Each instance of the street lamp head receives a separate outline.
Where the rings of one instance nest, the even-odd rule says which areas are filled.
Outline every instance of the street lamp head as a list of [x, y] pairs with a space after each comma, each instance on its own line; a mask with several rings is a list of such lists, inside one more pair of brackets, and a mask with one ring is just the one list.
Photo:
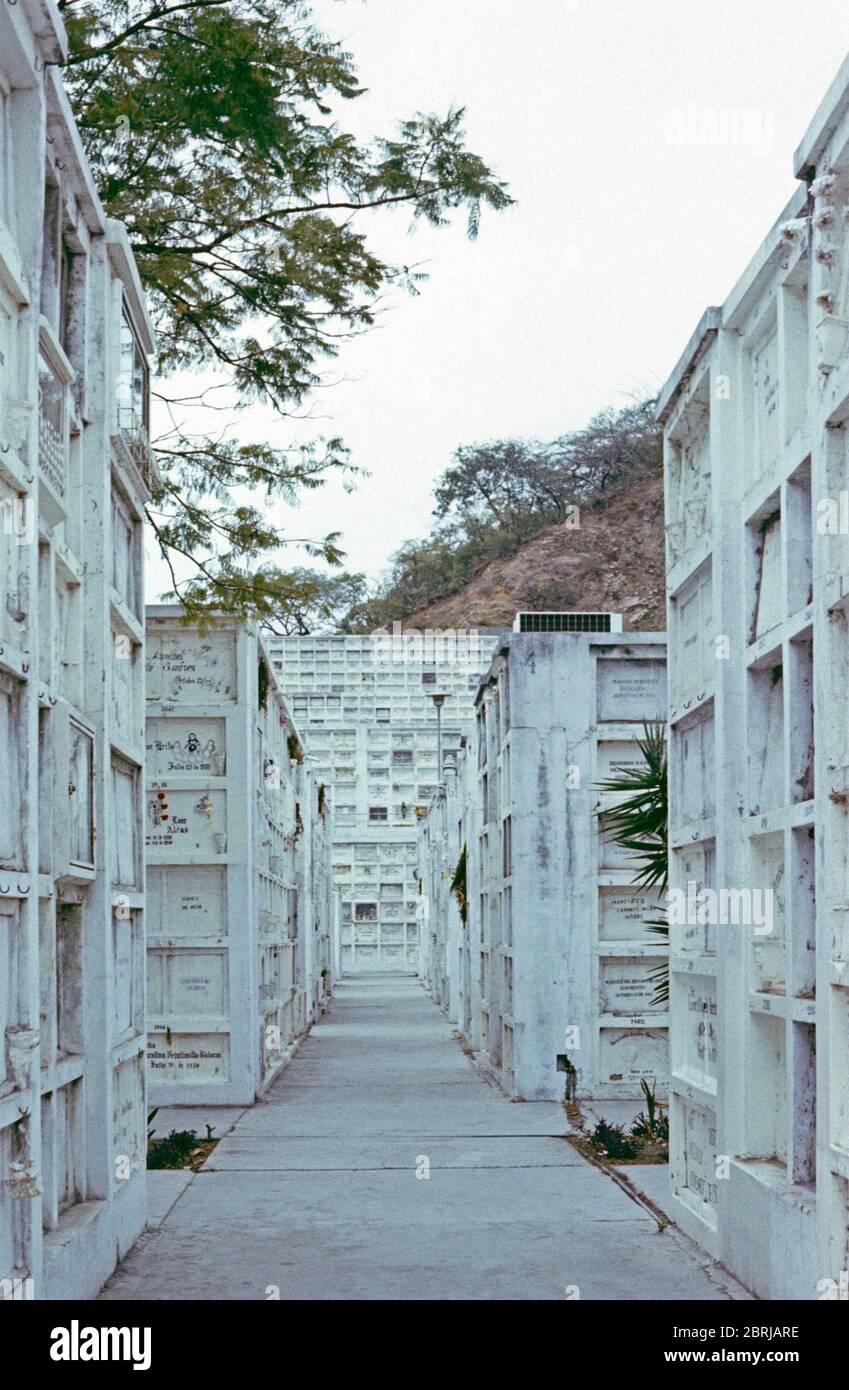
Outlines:
[[445, 693], [435, 693], [430, 697], [438, 710], [440, 711], [447, 697]]

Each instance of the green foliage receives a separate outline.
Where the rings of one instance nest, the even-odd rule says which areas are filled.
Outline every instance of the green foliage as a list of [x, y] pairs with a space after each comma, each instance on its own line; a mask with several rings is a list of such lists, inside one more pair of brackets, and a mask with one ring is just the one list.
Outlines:
[[634, 1139], [626, 1135], [624, 1129], [621, 1125], [608, 1123], [602, 1116], [597, 1122], [590, 1136], [590, 1142], [602, 1155], [614, 1160], [625, 1160], [637, 1157], [638, 1146]]
[[[439, 227], [454, 209], [465, 208], [470, 236], [476, 234], [483, 205], [502, 210], [512, 202], [504, 184], [465, 144], [462, 108], [440, 116], [418, 113], [400, 122], [395, 133], [363, 144], [344, 128], [339, 112], [363, 92], [350, 54], [318, 31], [306, 0], [57, 0], [71, 41], [65, 80], [106, 211], [126, 224], [153, 310], [162, 371], [212, 369], [217, 382], [191, 398], [163, 395], [174, 427], [155, 446], [164, 481], [149, 512], [177, 594], [192, 616], [212, 608], [262, 618], [310, 606], [302, 575], [283, 574], [262, 559], [293, 540], [272, 517], [274, 503], [292, 503], [303, 488], [319, 487], [329, 472], [352, 469], [344, 443], [336, 438], [290, 448], [200, 434], [191, 427], [192, 410], [220, 388], [243, 407], [264, 400], [284, 418], [300, 406], [343, 341], [373, 324], [381, 295], [395, 283], [415, 291], [420, 272], [383, 261], [368, 245], [360, 219], [372, 209], [396, 206]], [[339, 564], [338, 535], [311, 541], [311, 554]]]
[[450, 887], [457, 899], [461, 920], [465, 926], [467, 919], [467, 848], [464, 844], [453, 875]]
[[[616, 794], [620, 798], [614, 806], [599, 812], [599, 827], [616, 843], [633, 854], [640, 865], [633, 880], [637, 886], [665, 894], [668, 881], [668, 771], [666, 737], [664, 724], [644, 724], [644, 738], [637, 743], [643, 758], [643, 767], [625, 770], [617, 777], [603, 780], [596, 785], [599, 791]], [[654, 983], [654, 1004], [668, 1002], [669, 990], [668, 962], [664, 961], [648, 976]], [[665, 916], [645, 922], [650, 931], [668, 940], [668, 923]]]
[[657, 1101], [655, 1094], [656, 1082], [652, 1081], [651, 1086], [644, 1077], [641, 1081], [641, 1087], [646, 1103], [646, 1110], [636, 1116], [630, 1131], [634, 1137], [645, 1142], [669, 1142], [669, 1125], [668, 1116], [663, 1113], [662, 1103]]
[[611, 408], [594, 417], [585, 427], [545, 444], [532, 441], [505, 440], [458, 447], [451, 467], [443, 474], [435, 490], [435, 527], [426, 539], [409, 542], [395, 554], [390, 575], [374, 594], [356, 603], [347, 615], [346, 627], [357, 632], [387, 626], [459, 591], [482, 566], [495, 559], [514, 554], [523, 543], [546, 526], [559, 523], [578, 524], [581, 510], [604, 507], [622, 489], [662, 471], [662, 436], [655, 421], [653, 401], [648, 400], [617, 410]]
[[667, 760], [665, 727], [661, 721], [655, 724], [644, 724], [644, 737], [637, 742], [643, 761], [642, 767], [625, 769], [619, 776], [601, 781], [597, 784], [598, 791], [615, 794], [620, 798], [614, 806], [599, 812], [600, 828], [619, 845], [638, 857], [643, 862], [634, 879], [635, 884], [645, 888], [666, 889], [668, 873], [667, 830], [668, 825]]
[[196, 1131], [180, 1131], [172, 1130], [167, 1137], [149, 1144], [147, 1160], [147, 1169], [170, 1169], [187, 1167], [189, 1159], [199, 1142]]
[[260, 658], [258, 665], [258, 707], [261, 711], [266, 708], [270, 678], [270, 674], [268, 666], [264, 659]]

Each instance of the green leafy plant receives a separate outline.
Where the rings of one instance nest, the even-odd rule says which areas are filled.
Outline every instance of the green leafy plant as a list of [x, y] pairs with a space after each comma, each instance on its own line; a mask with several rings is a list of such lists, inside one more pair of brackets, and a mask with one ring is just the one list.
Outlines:
[[148, 1169], [182, 1168], [186, 1167], [189, 1159], [199, 1142], [196, 1130], [180, 1131], [172, 1130], [167, 1137], [151, 1143], [148, 1149], [147, 1165]]
[[[623, 489], [662, 473], [662, 433], [654, 417], [654, 401], [647, 400], [600, 412], [583, 427], [549, 442], [511, 439], [459, 446], [435, 488], [434, 524], [427, 538], [407, 542], [396, 552], [386, 576], [367, 594], [367, 585], [355, 596], [344, 622], [345, 630], [367, 632], [400, 620], [458, 592], [491, 561], [511, 555], [545, 527], [575, 520], [577, 512], [602, 509]], [[526, 606], [569, 607], [556, 591]], [[551, 593], [546, 583], [540, 593]]]
[[[354, 472], [341, 438], [289, 443], [273, 425], [259, 442], [241, 441], [221, 429], [206, 433], [202, 407], [269, 405], [281, 422], [296, 415], [345, 340], [370, 328], [393, 286], [417, 295], [424, 273], [414, 266], [389, 264], [370, 246], [363, 224], [380, 209], [396, 208], [439, 229], [463, 208], [470, 237], [476, 236], [483, 207], [502, 210], [512, 203], [506, 186], [466, 144], [463, 109], [407, 115], [390, 133], [362, 141], [348, 127], [344, 111], [364, 93], [351, 54], [320, 31], [307, 0], [57, 0], [71, 48], [62, 73], [105, 211], [125, 223], [150, 302], [158, 340], [161, 400], [167, 427], [153, 443], [162, 478], [147, 515], [188, 617], [214, 610], [299, 623], [304, 612], [322, 602], [320, 576], [280, 570], [265, 558], [300, 540], [309, 554], [337, 566], [341, 560], [338, 531], [316, 539], [290, 536], [280, 522], [281, 508], [340, 472]], [[202, 372], [197, 387], [167, 389], [169, 373]]]
[[[600, 829], [622, 848], [632, 854], [639, 865], [633, 879], [635, 886], [657, 893], [659, 900], [665, 895], [668, 883], [668, 766], [665, 725], [658, 721], [644, 724], [644, 737], [637, 742], [643, 759], [642, 767], [624, 769], [618, 776], [600, 781], [597, 790], [620, 797], [615, 805], [600, 811], [598, 815]], [[668, 961], [664, 961], [648, 975], [654, 986], [653, 1003], [660, 1004], [668, 1001], [669, 993]], [[648, 930], [668, 941], [668, 919], [664, 916], [645, 920]]]
[[454, 872], [450, 887], [457, 899], [461, 920], [465, 926], [467, 919], [467, 847], [464, 845]]
[[665, 1106], [656, 1099], [655, 1090], [656, 1084], [654, 1079], [650, 1085], [644, 1077], [640, 1083], [646, 1103], [646, 1109], [636, 1116], [630, 1131], [634, 1137], [649, 1142], [668, 1142], [669, 1134], [668, 1115], [663, 1113]]
[[258, 665], [258, 678], [257, 689], [258, 707], [261, 711], [266, 708], [268, 693], [270, 682], [270, 675], [268, 666], [264, 659], [260, 658]]
[[597, 1122], [590, 1136], [590, 1143], [603, 1156], [613, 1159], [623, 1160], [637, 1158], [638, 1146], [634, 1139], [628, 1136], [621, 1125], [608, 1123], [602, 1116]]

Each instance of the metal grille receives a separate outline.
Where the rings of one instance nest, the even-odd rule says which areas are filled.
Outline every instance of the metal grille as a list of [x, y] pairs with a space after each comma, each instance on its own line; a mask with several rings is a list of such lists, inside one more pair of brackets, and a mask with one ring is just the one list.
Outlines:
[[518, 613], [513, 629], [520, 632], [609, 632], [613, 630], [611, 613], [550, 612], [526, 612]]

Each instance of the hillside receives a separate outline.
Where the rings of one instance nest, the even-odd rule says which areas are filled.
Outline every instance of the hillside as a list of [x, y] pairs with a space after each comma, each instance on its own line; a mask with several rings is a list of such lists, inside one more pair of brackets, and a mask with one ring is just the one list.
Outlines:
[[622, 612], [624, 629], [661, 631], [665, 628], [663, 497], [662, 477], [656, 476], [639, 482], [617, 496], [605, 510], [583, 510], [578, 529], [565, 524], [548, 526], [524, 543], [512, 556], [489, 561], [460, 591], [404, 617], [404, 626], [418, 629], [510, 625], [518, 608], [594, 610]]

